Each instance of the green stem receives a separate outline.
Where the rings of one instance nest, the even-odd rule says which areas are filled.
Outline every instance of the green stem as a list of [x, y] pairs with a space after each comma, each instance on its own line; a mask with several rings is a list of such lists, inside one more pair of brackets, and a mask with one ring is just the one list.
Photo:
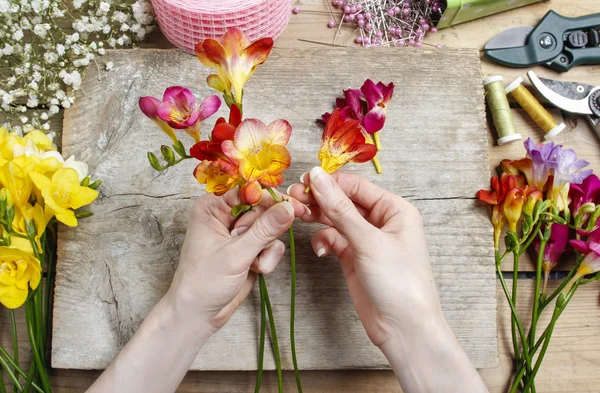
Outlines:
[[521, 366], [519, 369], [518, 373], [516, 375], [512, 385], [511, 386], [509, 393], [515, 393], [517, 390], [521, 382], [525, 372], [525, 367]]
[[269, 320], [269, 324], [271, 332], [271, 337], [273, 348], [278, 380], [278, 389], [279, 393], [283, 393], [283, 379], [280, 353], [277, 336], [273, 313], [266, 283], [263, 275], [261, 274], [259, 277], [259, 281], [264, 291], [264, 299]]
[[[295, 338], [295, 313], [296, 291], [296, 256], [294, 235], [292, 226], [288, 230], [290, 246], [290, 257], [291, 279], [291, 290], [290, 313], [290, 341], [294, 371], [298, 393], [302, 393], [302, 389], [296, 353]], [[277, 203], [281, 201], [271, 187], [266, 187], [267, 190]]]
[[0, 393], [7, 393], [4, 380], [3, 375], [2, 367], [0, 367]]
[[539, 355], [533, 370], [530, 374], [528, 379], [523, 390], [525, 393], [531, 387], [540, 368], [548, 347], [550, 342], [551, 336], [553, 332], [554, 327], [559, 317], [562, 313], [566, 307], [573, 295], [577, 287], [577, 283], [575, 285], [567, 297], [562, 305], [557, 304], [550, 323], [548, 326], [548, 332], [545, 339]]
[[[36, 371], [36, 362], [32, 361], [30, 365], [30, 367], [27, 379], [24, 388], [24, 393], [29, 393], [31, 386], [34, 386], [34, 388], [37, 386], [33, 381]], [[37, 391], [40, 391], [41, 393], [45, 393], [41, 389]]]
[[[24, 391], [20, 384], [17, 376], [13, 373], [5, 359], [2, 357], [0, 357], [0, 374], [2, 369], [5, 369], [9, 377], [13, 382], [14, 386], [16, 387], [19, 392], [20, 392]], [[4, 384], [2, 380], [2, 387], [5, 389]]]
[[[515, 251], [514, 253], [513, 268], [512, 296], [512, 301], [516, 303], [517, 295], [518, 277], [519, 257], [519, 253]], [[515, 358], [517, 360], [520, 356], [518, 342], [516, 331], [516, 325], [515, 316], [511, 313], [511, 328], [513, 347]]]
[[570, 271], [568, 275], [561, 283], [558, 288], [554, 291], [552, 295], [545, 300], [545, 301], [541, 303], [539, 312], [541, 313], [545, 307], [549, 305], [562, 291], [567, 284], [572, 278], [574, 276], [579, 265], [579, 263], [576, 263], [575, 267]]
[[530, 328], [529, 337], [529, 343], [530, 347], [533, 347], [535, 340], [537, 323], [540, 315], [538, 311], [540, 302], [540, 289], [543, 257], [546, 243], [542, 236], [540, 243], [540, 247], [538, 253], [537, 263], [536, 268], [536, 274], [534, 296], [534, 301], [532, 313], [532, 320]]
[[504, 279], [499, 265], [497, 265], [496, 268], [499, 279], [512, 313], [515, 319], [519, 334], [521, 338], [521, 343], [523, 347], [523, 353], [525, 357], [526, 362], [525, 363], [527, 372], [531, 372], [531, 359], [529, 351], [529, 347], [523, 328], [522, 324], [518, 316], [514, 302], [512, 300], [508, 291], [508, 288]]
[[[12, 330], [13, 350], [13, 357], [16, 364], [20, 363], [19, 362], [19, 354], [17, 330], [14, 309], [10, 309], [10, 318]], [[17, 392], [17, 388], [15, 385], [13, 388], [13, 392]], [[15, 367], [14, 373], [17, 374], [17, 371]]]
[[[6, 361], [7, 361], [11, 364], [10, 365], [14, 367], [16, 373], [20, 375], [24, 378], [28, 378], [28, 374], [31, 374], [32, 374], [31, 370], [27, 375], [19, 366], [18, 363], [16, 363], [14, 359], [12, 359], [6, 350], [1, 346], [0, 347], [0, 355], [4, 357]], [[45, 393], [43, 391], [37, 384], [33, 383], [33, 385], [34, 389], [41, 393]], [[26, 383], [24, 390], [27, 391], [26, 388], [27, 388], [27, 384]], [[35, 364], [33, 361], [31, 365]]]
[[542, 223], [541, 219], [537, 224], [533, 231], [531, 231], [530, 236], [527, 240], [521, 247], [519, 251], [519, 256], [524, 252], [526, 251], [536, 237], [540, 228], [541, 228]]
[[33, 324], [35, 316], [35, 310], [33, 309], [34, 305], [31, 301], [26, 301], [26, 320], [29, 339], [34, 359], [38, 369], [38, 373], [40, 377], [43, 389], [47, 393], [51, 393], [51, 387], [46, 371], [45, 366], [40, 355], [38, 345], [36, 341], [35, 332], [35, 328]]
[[264, 351], [265, 347], [266, 329], [266, 308], [264, 286], [264, 280], [261, 280], [262, 274], [259, 274], [259, 288], [261, 311], [260, 335], [259, 348], [258, 361], [257, 374], [257, 378], [254, 392], [259, 393], [262, 382], [263, 373]]

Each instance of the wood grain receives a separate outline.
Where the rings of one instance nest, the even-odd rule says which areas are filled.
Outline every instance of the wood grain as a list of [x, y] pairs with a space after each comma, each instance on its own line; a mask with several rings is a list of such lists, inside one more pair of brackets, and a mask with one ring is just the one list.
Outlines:
[[[381, 155], [384, 175], [378, 177], [370, 164], [348, 168], [413, 201], [420, 208], [426, 224], [433, 265], [447, 319], [477, 367], [494, 367], [497, 363], [494, 278], [490, 227], [485, 210], [473, 197], [473, 192], [488, 183], [487, 140], [478, 53], [472, 50], [414, 51], [372, 51], [356, 56], [356, 50], [325, 49], [275, 50], [247, 86], [244, 109], [246, 117], [259, 116], [266, 122], [285, 117], [295, 128], [289, 145], [294, 161], [286, 176], [285, 187], [314, 165], [322, 131], [313, 119], [332, 107], [336, 95], [346, 88], [361, 85], [365, 77], [397, 83], [396, 93], [388, 114]], [[61, 231], [55, 302], [52, 361], [59, 368], [104, 368], [133, 334], [144, 316], [168, 288], [184, 235], [190, 201], [201, 192], [191, 175], [194, 163], [190, 161], [159, 175], [149, 167], [144, 153], [168, 141], [137, 109], [137, 97], [145, 95], [160, 96], [166, 86], [177, 84], [189, 86], [202, 97], [212, 93], [203, 82], [208, 73], [193, 57], [177, 51], [136, 50], [111, 52], [107, 58], [114, 63], [114, 71], [97, 75], [90, 69], [82, 86], [85, 92], [64, 117], [63, 150], [88, 162], [95, 176], [104, 180], [99, 201], [93, 205], [94, 219], [83, 221], [78, 228]], [[309, 243], [314, 226], [297, 224], [296, 228], [298, 249], [298, 354], [302, 369], [386, 368], [386, 360], [369, 342], [351, 304], [339, 266], [331, 260], [317, 262]], [[255, 370], [258, 322], [257, 297], [254, 293], [226, 326], [206, 344], [191, 368], [206, 370]], [[268, 279], [282, 345], [284, 368], [291, 368], [288, 344], [289, 276], [286, 261]], [[266, 368], [275, 366], [269, 355]]]

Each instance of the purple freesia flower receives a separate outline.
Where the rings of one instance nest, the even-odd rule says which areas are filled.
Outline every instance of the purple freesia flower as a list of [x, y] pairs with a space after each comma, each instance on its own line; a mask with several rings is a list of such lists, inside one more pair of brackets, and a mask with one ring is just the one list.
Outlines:
[[560, 211], [564, 210], [568, 205], [568, 196], [570, 184], [581, 184], [587, 177], [591, 175], [593, 171], [591, 169], [580, 171], [590, 163], [578, 158], [574, 150], [560, 148], [556, 154], [556, 162], [554, 170], [554, 176], [552, 188], [552, 200], [555, 207]]
[[600, 180], [594, 173], [585, 179], [581, 184], [571, 184], [569, 194], [572, 201], [572, 210], [576, 213], [581, 207], [585, 203], [591, 202], [597, 205], [600, 203]]
[[552, 169], [555, 168], [557, 164], [556, 159], [557, 152], [561, 150], [561, 145], [556, 145], [552, 142], [538, 145], [533, 142], [531, 138], [527, 138], [524, 145], [532, 161], [532, 185], [536, 187], [539, 190], [544, 190], [545, 185]]

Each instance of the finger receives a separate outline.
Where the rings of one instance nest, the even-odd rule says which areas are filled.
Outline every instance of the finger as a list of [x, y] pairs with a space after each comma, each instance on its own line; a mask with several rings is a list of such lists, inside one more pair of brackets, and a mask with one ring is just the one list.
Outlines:
[[285, 245], [279, 240], [275, 240], [266, 248], [262, 251], [251, 265], [250, 269], [258, 273], [265, 274], [269, 274], [274, 271], [274, 270], [281, 260], [285, 252]]
[[354, 268], [351, 262], [352, 258], [344, 258], [344, 254], [347, 252], [352, 252], [349, 246], [349, 241], [334, 228], [325, 228], [315, 233], [311, 240], [312, 246], [315, 253], [319, 258], [326, 256], [332, 252], [340, 261], [343, 270], [346, 277], [351, 274]]
[[283, 234], [292, 225], [294, 218], [294, 208], [289, 202], [286, 201], [278, 203], [271, 207], [258, 217], [248, 230], [234, 239], [235, 246], [241, 254], [252, 256], [257, 256], [260, 252]]
[[234, 228], [249, 228], [268, 208], [260, 205], [255, 206], [249, 211], [244, 214], [240, 217], [238, 219], [234, 224]]
[[[334, 226], [331, 220], [325, 215], [323, 211], [319, 205], [313, 204], [315, 205], [309, 205], [309, 208], [312, 214], [306, 214], [300, 217], [301, 221], [309, 223], [316, 222], [329, 226]], [[356, 208], [361, 215], [368, 220], [369, 212], [361, 206], [355, 204]]]
[[[289, 196], [281, 193], [277, 190], [273, 189], [279, 201], [286, 200], [291, 203], [294, 208], [296, 218], [308, 213], [311, 211], [303, 204], [296, 199]], [[277, 203], [267, 190], [263, 190], [262, 198], [259, 206], [270, 207]]]
[[331, 176], [320, 167], [314, 167], [310, 173], [310, 179], [311, 191], [322, 211], [340, 232], [354, 244], [359, 245], [372, 242], [373, 237], [376, 233], [377, 229], [362, 217], [353, 203]]

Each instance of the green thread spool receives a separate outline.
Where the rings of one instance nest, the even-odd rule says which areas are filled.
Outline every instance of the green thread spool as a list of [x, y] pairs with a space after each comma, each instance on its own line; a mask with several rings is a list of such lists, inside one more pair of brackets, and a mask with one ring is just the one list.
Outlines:
[[511, 111], [505, 91], [504, 85], [502, 76], [494, 76], [484, 80], [483, 83], [485, 90], [485, 96], [492, 115], [495, 127], [498, 133], [498, 144], [503, 145], [510, 142], [523, 139], [517, 131], [513, 119]]

